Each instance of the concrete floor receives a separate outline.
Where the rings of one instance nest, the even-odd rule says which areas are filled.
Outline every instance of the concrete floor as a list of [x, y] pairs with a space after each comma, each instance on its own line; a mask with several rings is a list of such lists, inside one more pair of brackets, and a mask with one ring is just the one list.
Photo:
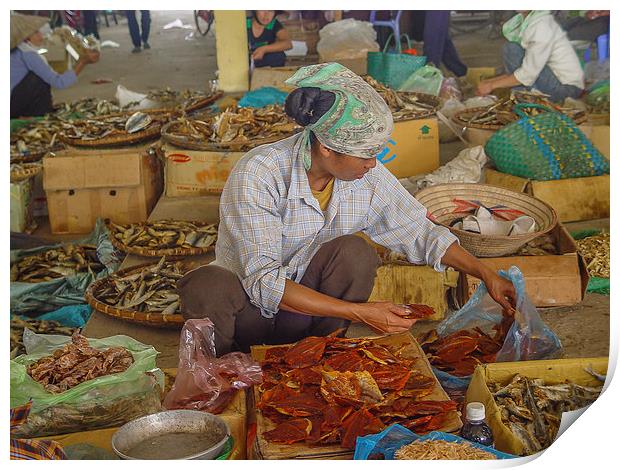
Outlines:
[[[169, 86], [174, 89], [208, 89], [209, 80], [215, 78], [215, 39], [212, 31], [205, 37], [189, 36], [192, 30], [186, 29], [162, 30], [164, 25], [178, 18], [185, 24], [193, 25], [193, 11], [152, 11], [151, 36], [149, 42], [153, 49], [137, 54], [130, 53], [132, 47], [126, 21], [119, 18], [119, 24], [100, 28], [101, 40], [109, 39], [119, 43], [120, 49], [103, 49], [100, 62], [85, 69], [76, 85], [66, 90], [54, 90], [55, 102], [68, 101], [88, 96], [112, 99], [119, 84], [135, 91], [145, 92], [151, 89]], [[609, 297], [589, 293], [579, 306], [567, 308], [541, 310], [542, 318], [560, 337], [565, 348], [565, 357], [587, 357], [608, 355], [609, 346]], [[456, 36], [454, 42], [464, 62], [471, 66], [501, 66], [500, 49], [503, 41], [499, 39], [489, 39], [485, 31]], [[453, 143], [441, 145], [441, 160], [442, 164], [454, 157], [464, 146], [458, 141]], [[353, 325], [348, 334], [352, 336], [371, 333], [361, 325]], [[420, 333], [435, 325], [427, 323], [414, 326], [413, 333]], [[49, 237], [49, 228], [44, 222], [35, 235]], [[91, 81], [100, 78], [112, 79], [112, 84], [92, 85]], [[609, 219], [595, 222], [596, 227], [609, 227]]]

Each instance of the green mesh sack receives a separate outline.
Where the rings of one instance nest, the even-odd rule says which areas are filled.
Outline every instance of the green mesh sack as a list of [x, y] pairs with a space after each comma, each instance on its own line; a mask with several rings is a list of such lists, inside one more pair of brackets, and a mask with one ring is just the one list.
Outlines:
[[[577, 126], [575, 122], [565, 115], [540, 105], [523, 103], [515, 105], [514, 110], [521, 118], [497, 131], [488, 141], [485, 147], [485, 152], [500, 172], [535, 180], [552, 180], [596, 176], [609, 173], [610, 169], [609, 161], [598, 151]], [[528, 116], [524, 113], [523, 108], [537, 108], [547, 111], [535, 116]]]

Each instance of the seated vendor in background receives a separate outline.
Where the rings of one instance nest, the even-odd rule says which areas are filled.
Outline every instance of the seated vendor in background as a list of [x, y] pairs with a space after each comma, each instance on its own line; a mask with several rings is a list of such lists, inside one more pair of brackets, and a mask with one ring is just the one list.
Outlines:
[[10, 118], [37, 116], [41, 116], [53, 111], [51, 87], [62, 89], [67, 88], [75, 83], [79, 74], [87, 64], [97, 62], [99, 58], [99, 52], [94, 52], [89, 55], [81, 57], [72, 70], [68, 70], [62, 74], [56, 73], [48, 64], [45, 58], [38, 53], [38, 48], [43, 45], [44, 39], [42, 29], [47, 27], [47, 19], [39, 16], [16, 14], [10, 16], [11, 39], [10, 46], [10, 81], [11, 89]]
[[284, 66], [286, 58], [284, 51], [292, 49], [292, 43], [285, 28], [276, 18], [276, 11], [270, 10], [254, 10], [252, 18], [247, 18], [248, 41], [250, 48], [251, 56], [254, 61], [254, 67], [279, 67]]
[[562, 103], [566, 97], [577, 98], [582, 94], [584, 87], [584, 73], [577, 55], [570, 42], [565, 31], [559, 25], [549, 11], [521, 11], [514, 17], [506, 22], [503, 27], [503, 34], [509, 42], [503, 47], [503, 58], [506, 74], [486, 80], [481, 81], [477, 89], [477, 95], [489, 95], [497, 88], [516, 87], [534, 88], [550, 96], [551, 101]]
[[436, 225], [427, 218], [427, 211], [375, 157], [385, 148], [393, 129], [392, 114], [380, 95], [360, 77], [338, 63], [314, 65], [302, 68], [285, 83], [299, 87], [286, 98], [285, 111], [305, 130], [286, 139], [252, 149], [234, 167], [222, 193], [215, 263], [188, 272], [176, 285], [185, 319], [207, 317], [214, 323], [216, 352], [219, 356], [234, 350], [248, 351], [251, 345], [292, 343], [308, 336], [324, 336], [347, 327], [352, 320], [362, 322], [379, 333], [407, 332], [415, 320], [404, 318], [408, 313], [405, 307], [388, 302], [368, 302], [380, 261], [374, 248], [355, 233], [362, 232], [375, 242], [405, 255], [411, 263], [432, 265], [439, 272], [450, 266], [483, 280], [492, 298], [508, 310], [515, 299], [514, 286], [462, 248], [447, 228]]

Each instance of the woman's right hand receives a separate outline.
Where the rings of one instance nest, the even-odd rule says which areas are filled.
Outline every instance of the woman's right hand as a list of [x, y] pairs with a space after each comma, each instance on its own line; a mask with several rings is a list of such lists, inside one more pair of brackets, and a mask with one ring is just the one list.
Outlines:
[[366, 324], [379, 333], [400, 333], [408, 331], [415, 322], [415, 319], [406, 319], [402, 317], [410, 313], [405, 307], [394, 304], [390, 302], [368, 302], [356, 304], [353, 312], [355, 319]]

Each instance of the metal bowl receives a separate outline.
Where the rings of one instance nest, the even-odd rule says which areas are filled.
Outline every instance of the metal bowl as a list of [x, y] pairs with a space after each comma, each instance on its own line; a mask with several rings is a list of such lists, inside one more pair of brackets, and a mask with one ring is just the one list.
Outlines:
[[216, 444], [199, 452], [178, 458], [186, 460], [205, 460], [217, 458], [223, 450], [230, 436], [230, 431], [226, 422], [219, 417], [206, 412], [190, 410], [171, 410], [148, 415], [129, 422], [122, 426], [112, 437], [112, 447], [115, 453], [123, 459], [132, 460], [138, 459], [125, 454], [131, 449], [138, 444], [150, 438], [154, 438], [163, 434], [176, 433], [194, 433], [215, 434], [218, 438]]

